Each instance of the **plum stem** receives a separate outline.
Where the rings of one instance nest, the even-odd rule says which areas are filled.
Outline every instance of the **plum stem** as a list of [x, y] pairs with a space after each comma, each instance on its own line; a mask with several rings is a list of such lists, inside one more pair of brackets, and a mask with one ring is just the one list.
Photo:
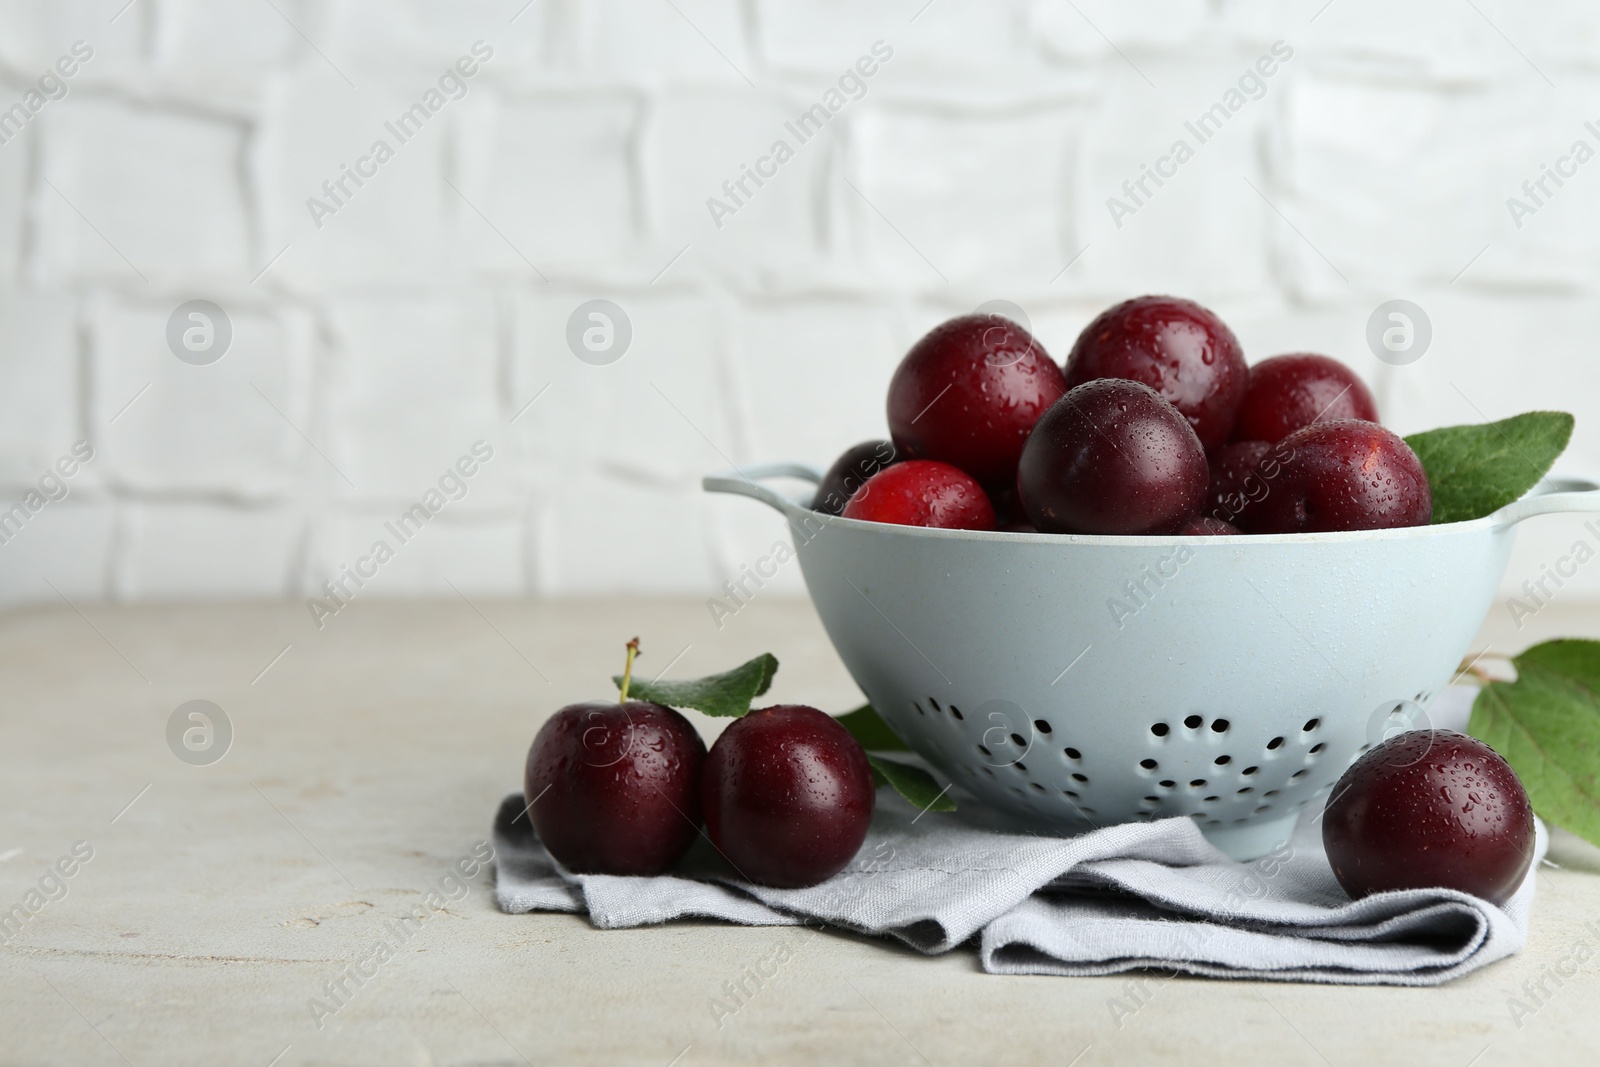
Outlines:
[[623, 703], [627, 702], [633, 664], [636, 657], [639, 653], [639, 640], [637, 636], [628, 641], [626, 647], [627, 651], [625, 669], [622, 677], [618, 702]]
[[1469, 674], [1476, 681], [1468, 684], [1476, 684], [1481, 688], [1501, 679], [1490, 673], [1478, 665], [1479, 661], [1484, 659], [1501, 660], [1508, 664], [1512, 663], [1512, 657], [1494, 651], [1485, 651], [1470, 659], [1463, 659], [1454, 681], [1464, 681]]

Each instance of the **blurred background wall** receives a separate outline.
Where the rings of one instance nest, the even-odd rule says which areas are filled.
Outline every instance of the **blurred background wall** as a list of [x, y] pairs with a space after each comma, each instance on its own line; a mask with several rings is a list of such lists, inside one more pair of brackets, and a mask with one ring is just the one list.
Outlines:
[[[698, 477], [728, 465], [791, 458], [823, 466], [846, 444], [884, 434], [883, 390], [904, 349], [935, 322], [995, 298], [1013, 302], [1055, 358], [1107, 303], [1150, 290], [1195, 297], [1225, 316], [1252, 359], [1310, 349], [1345, 359], [1375, 386], [1386, 422], [1403, 432], [1557, 405], [1580, 418], [1564, 473], [1600, 475], [1599, 166], [1576, 148], [1600, 149], [1600, 8], [1586, 3], [1111, 0], [385, 0], [14, 0], [1, 4], [0, 118], [0, 509], [22, 501], [26, 515], [0, 544], [0, 602], [307, 596], [383, 537], [396, 551], [360, 595], [712, 593], [785, 534], [777, 517], [749, 502], [703, 496]], [[1395, 298], [1415, 302], [1432, 326], [1428, 349], [1406, 366], [1378, 361], [1366, 341], [1373, 309]], [[1549, 519], [1523, 533], [1508, 590], [1586, 537], [1581, 520]], [[444, 506], [403, 543], [384, 527], [433, 489]], [[94, 452], [69, 478], [48, 474], [79, 440]], [[1568, 582], [1563, 597], [1600, 593], [1600, 563]], [[792, 563], [775, 587], [802, 588]], [[590, 320], [592, 299], [621, 309]]]

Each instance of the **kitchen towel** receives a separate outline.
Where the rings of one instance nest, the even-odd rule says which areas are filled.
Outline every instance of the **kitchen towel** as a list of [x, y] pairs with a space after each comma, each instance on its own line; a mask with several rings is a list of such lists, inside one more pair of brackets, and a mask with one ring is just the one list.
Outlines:
[[921, 812], [882, 788], [869, 834], [853, 862], [833, 879], [810, 889], [775, 889], [745, 883], [702, 836], [675, 873], [652, 878], [571, 874], [549, 857], [532, 830], [521, 793], [506, 797], [495, 819], [497, 903], [504, 912], [558, 911], [584, 914], [596, 928], [629, 928], [693, 916], [750, 925], [825, 924], [900, 940], [925, 953], [944, 953], [975, 940], [983, 970], [1007, 974], [1101, 975], [1145, 968], [1210, 976], [1353, 984], [1439, 985], [1517, 951], [1525, 942], [1538, 869], [1549, 840], [1540, 822], [1531, 867], [1522, 887], [1503, 908], [1460, 892], [1442, 889], [1389, 892], [1352, 902], [1333, 877], [1321, 843], [1320, 804], [1309, 805], [1291, 837], [1266, 857], [1247, 864], [1228, 860], [1187, 817], [1111, 826], [1068, 839], [996, 830], [979, 809], [949, 813]]

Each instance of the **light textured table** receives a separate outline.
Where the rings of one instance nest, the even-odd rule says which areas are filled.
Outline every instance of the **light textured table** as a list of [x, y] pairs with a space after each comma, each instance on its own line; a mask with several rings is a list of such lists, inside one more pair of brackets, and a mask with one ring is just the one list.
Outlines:
[[[319, 1030], [309, 1003], [417, 904], [487, 832], [494, 805], [518, 784], [526, 748], [541, 719], [567, 701], [606, 697], [624, 639], [640, 634], [650, 671], [689, 646], [672, 673], [707, 673], [770, 649], [784, 662], [771, 696], [843, 711], [859, 698], [807, 604], [773, 599], [755, 601], [720, 633], [697, 602], [355, 604], [315, 631], [303, 606], [39, 609], [0, 616], [0, 908], [20, 901], [81, 840], [94, 852], [0, 952], [0, 1062], [147, 1065], [636, 1063], [645, 1065], [784, 1062], [954, 1064], [1003, 1061], [1062, 1064], [1477, 1064], [1593, 1062], [1600, 1039], [1600, 956], [1557, 984], [1546, 970], [1599, 939], [1600, 851], [1557, 833], [1525, 953], [1443, 989], [1346, 988], [1192, 980], [986, 977], [966, 949], [932, 960], [891, 944], [849, 936], [683, 922], [645, 931], [600, 932], [573, 916], [501, 916], [480, 873], [467, 895], [427, 922]], [[168, 750], [165, 727], [174, 707], [196, 697], [217, 702], [235, 726], [231, 752], [211, 766], [187, 766]], [[793, 958], [733, 1016], [716, 1021], [710, 1000], [781, 943]], [[1549, 633], [1600, 635], [1600, 611], [1551, 608], [1522, 633], [1491, 632], [1496, 647], [1512, 650]], [[1517, 1026], [1507, 1003], [1544, 974], [1546, 1002]], [[1138, 1010], [1117, 1025], [1111, 999]]]

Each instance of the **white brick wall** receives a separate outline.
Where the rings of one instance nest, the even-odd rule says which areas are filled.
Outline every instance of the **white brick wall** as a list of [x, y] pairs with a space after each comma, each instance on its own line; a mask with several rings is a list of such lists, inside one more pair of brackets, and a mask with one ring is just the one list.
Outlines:
[[[1600, 474], [1599, 161], [1587, 165], [1519, 229], [1504, 202], [1599, 121], [1600, 16], [1577, 0], [1526, 8], [1501, 0], [1464, 3], [1045, 0], [329, 0], [5, 0], [0, 3], [0, 108], [8, 108], [81, 39], [95, 54], [0, 152], [0, 503], [14, 501], [79, 438], [97, 455], [0, 554], [0, 600], [306, 596], [358, 556], [480, 438], [496, 456], [360, 596], [711, 592], [783, 534], [777, 519], [743, 502], [705, 498], [698, 476], [732, 462], [795, 458], [824, 466], [842, 446], [883, 433], [882, 394], [897, 358], [924, 328], [992, 298], [1018, 302], [1057, 358], [1104, 304], [1142, 291], [1175, 291], [1211, 304], [1234, 324], [1252, 358], [1310, 348], [1344, 358], [1374, 383], [1388, 420], [1403, 431], [1556, 404], [1580, 416], [1565, 472]], [[1278, 39], [1294, 56], [1137, 214], [1114, 225], [1107, 203]], [[719, 227], [705, 207], [880, 39], [894, 52], [851, 101]], [[359, 159], [479, 39], [494, 55], [318, 227], [305, 202]], [[1374, 305], [1396, 296], [1418, 301], [1434, 319], [1435, 346], [1419, 364], [1389, 369], [1366, 351], [1362, 330]], [[212, 299], [231, 316], [233, 347], [214, 365], [180, 363], [165, 342], [169, 314], [189, 299]], [[593, 297], [616, 301], [632, 319], [633, 343], [621, 362], [593, 367], [567, 349], [567, 317]], [[1524, 534], [1510, 588], [1571, 542], [1577, 524], [1553, 520]], [[1600, 572], [1579, 575], [1580, 591], [1600, 595]]]

